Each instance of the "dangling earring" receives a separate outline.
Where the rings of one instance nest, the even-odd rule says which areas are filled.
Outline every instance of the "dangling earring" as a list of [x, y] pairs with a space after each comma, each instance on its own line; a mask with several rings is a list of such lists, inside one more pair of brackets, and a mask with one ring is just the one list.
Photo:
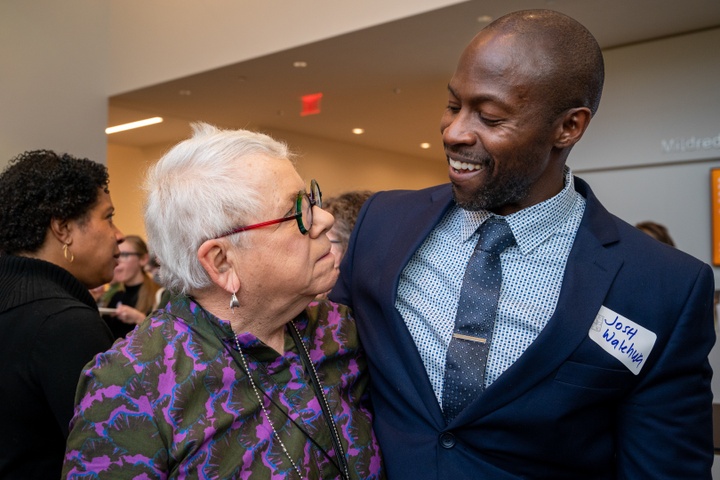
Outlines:
[[69, 263], [73, 263], [74, 259], [74, 257], [73, 253], [69, 251], [69, 244], [65, 243], [67, 244], [63, 244], [63, 253], [64, 257]]
[[231, 297], [230, 304], [230, 308], [234, 314], [234, 308], [238, 308], [240, 306], [235, 292], [233, 292]]

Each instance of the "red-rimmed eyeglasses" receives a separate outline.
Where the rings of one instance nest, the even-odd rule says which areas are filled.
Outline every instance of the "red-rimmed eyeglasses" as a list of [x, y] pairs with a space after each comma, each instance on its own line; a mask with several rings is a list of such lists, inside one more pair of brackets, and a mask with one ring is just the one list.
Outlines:
[[312, 209], [314, 205], [322, 209], [322, 194], [317, 182], [313, 178], [310, 185], [310, 193], [303, 191], [298, 192], [296, 203], [295, 212], [288, 216], [255, 224], [238, 227], [214, 237], [216, 239], [245, 231], [272, 225], [281, 223], [287, 221], [296, 220], [300, 232], [304, 235], [311, 229], [313, 221], [313, 216]]

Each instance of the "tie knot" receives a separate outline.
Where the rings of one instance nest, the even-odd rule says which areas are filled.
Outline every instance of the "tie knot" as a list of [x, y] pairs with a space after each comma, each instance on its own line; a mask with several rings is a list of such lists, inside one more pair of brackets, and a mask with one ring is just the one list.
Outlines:
[[515, 239], [511, 229], [506, 220], [493, 217], [484, 222], [478, 229], [479, 237], [476, 249], [496, 254], [500, 254], [507, 248], [515, 244]]

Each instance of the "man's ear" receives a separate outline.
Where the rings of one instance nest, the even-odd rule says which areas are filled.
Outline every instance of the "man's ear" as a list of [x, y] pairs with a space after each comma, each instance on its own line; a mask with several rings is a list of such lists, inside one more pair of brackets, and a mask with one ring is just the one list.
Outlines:
[[69, 221], [52, 218], [50, 224], [50, 230], [52, 235], [61, 243], [70, 245], [72, 242], [71, 227]]
[[592, 117], [590, 109], [586, 107], [580, 107], [567, 110], [561, 117], [561, 122], [558, 126], [559, 130], [554, 147], [561, 149], [570, 148], [580, 140], [588, 126]]
[[216, 239], [212, 239], [204, 242], [198, 249], [197, 256], [200, 263], [209, 276], [212, 282], [229, 293], [236, 293], [240, 287], [240, 281], [233, 265], [229, 260], [227, 242]]

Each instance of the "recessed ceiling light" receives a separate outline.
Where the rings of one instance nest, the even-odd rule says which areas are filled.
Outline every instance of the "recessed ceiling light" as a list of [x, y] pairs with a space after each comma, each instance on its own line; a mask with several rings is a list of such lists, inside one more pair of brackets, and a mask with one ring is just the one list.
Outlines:
[[476, 18], [479, 23], [488, 23], [492, 21], [493, 19], [493, 17], [488, 15], [482, 15]]
[[177, 93], [182, 96], [189, 96], [192, 94], [191, 90], [185, 89], [183, 90], [181, 90]]
[[360, 128], [353, 128], [351, 132], [357, 135], [360, 135], [364, 133], [364, 129]]
[[146, 119], [142, 120], [128, 123], [106, 128], [105, 133], [107, 134], [111, 134], [132, 129], [138, 128], [159, 123], [163, 122], [163, 117], [153, 117]]
[[420, 144], [420, 148], [425, 149], [429, 149], [431, 146], [431, 144], [426, 142]]
[[304, 61], [295, 61], [292, 65], [296, 68], [303, 68], [307, 67], [307, 63]]

